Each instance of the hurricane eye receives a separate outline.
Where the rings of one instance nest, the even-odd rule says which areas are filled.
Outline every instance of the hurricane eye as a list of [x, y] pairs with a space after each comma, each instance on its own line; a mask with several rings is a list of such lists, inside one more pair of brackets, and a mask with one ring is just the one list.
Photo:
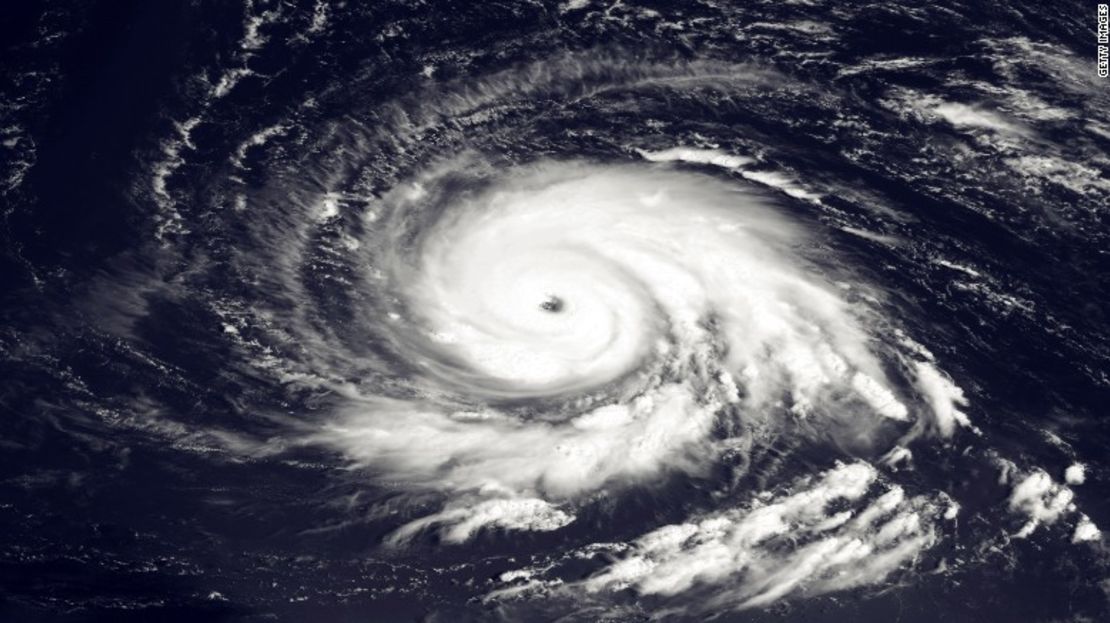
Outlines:
[[541, 302], [540, 307], [542, 310], [550, 313], [559, 313], [564, 311], [566, 305], [563, 299], [554, 295], [549, 295]]

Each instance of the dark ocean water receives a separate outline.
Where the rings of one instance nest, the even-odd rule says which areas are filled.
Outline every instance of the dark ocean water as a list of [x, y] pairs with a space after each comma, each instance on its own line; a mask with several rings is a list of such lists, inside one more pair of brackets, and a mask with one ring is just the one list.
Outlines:
[[[1110, 558], [1098, 527], [1110, 522], [1108, 283], [1110, 279], [1110, 83], [1095, 73], [1095, 4], [1079, 2], [454, 3], [316, 2], [41, 2], [5, 10], [0, 90], [0, 408], [0, 619], [15, 621], [404, 621], [521, 620], [938, 621], [1102, 621], [1110, 617]], [[652, 240], [683, 240], [682, 218], [708, 214], [695, 202], [724, 184], [775, 215], [750, 225], [760, 238], [795, 229], [753, 272], [767, 275], [787, 264], [845, 301], [814, 333], [825, 335], [849, 317], [910, 418], [862, 419], [863, 391], [838, 381], [806, 417], [795, 387], [757, 409], [744, 402], [721, 408], [704, 431], [713, 448], [666, 454], [646, 479], [600, 462], [613, 476], [560, 494], [551, 467], [534, 487], [480, 490], [456, 484], [471, 466], [498, 481], [554, 460], [539, 436], [534, 456], [492, 436], [463, 451], [459, 425], [490, 431], [488, 423], [407, 422], [409, 404], [453, 414], [492, 412], [552, 432], [591, 408], [622, 400], [648, 376], [690, 388], [707, 404], [718, 389], [715, 362], [744, 347], [709, 316], [698, 320], [714, 340], [708, 368], [647, 361], [617, 380], [548, 394], [486, 383], [486, 373], [412, 345], [429, 317], [414, 289], [436, 246], [477, 221], [475, 206], [533, 171], [553, 171], [588, 189], [592, 170], [627, 192], [669, 182], [686, 201], [637, 234]], [[713, 538], [707, 527], [675, 549], [651, 550], [643, 535], [724, 515], [738, 532], [752, 509], [796, 499], [840, 464], [866, 465], [875, 480], [864, 507], [886, 490], [903, 490], [921, 543], [891, 567], [838, 587], [866, 564], [817, 567], [788, 582], [813, 534], [787, 531], [757, 545], [726, 541], [737, 559], [704, 569], [687, 588], [651, 589], [651, 576]], [[395, 536], [422, 518], [501, 496], [539, 503], [531, 528], [491, 519], [457, 542], [434, 522], [397, 545]], [[614, 564], [640, 556], [658, 565], [624, 584], [599, 581]], [[589, 206], [566, 204], [566, 231], [596, 231]], [[862, 508], [847, 495], [791, 529]], [[838, 535], [886, 551], [879, 523]], [[782, 309], [824, 319], [815, 298], [800, 297]], [[522, 461], [498, 471], [485, 466], [491, 448]], [[757, 396], [765, 376], [739, 381], [741, 397]], [[807, 347], [825, 343], [797, 332], [781, 344]], [[524, 252], [504, 233], [506, 263]], [[969, 423], [941, 424], [955, 408]]]

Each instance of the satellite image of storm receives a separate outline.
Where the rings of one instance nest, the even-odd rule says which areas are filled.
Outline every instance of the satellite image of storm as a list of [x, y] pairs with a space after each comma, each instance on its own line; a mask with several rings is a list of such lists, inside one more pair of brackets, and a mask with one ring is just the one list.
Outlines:
[[32, 0], [5, 4], [0, 27], [0, 622], [613, 623], [1105, 623], [1110, 621], [1110, 330], [1110, 93], [1107, 4], [1062, 0]]

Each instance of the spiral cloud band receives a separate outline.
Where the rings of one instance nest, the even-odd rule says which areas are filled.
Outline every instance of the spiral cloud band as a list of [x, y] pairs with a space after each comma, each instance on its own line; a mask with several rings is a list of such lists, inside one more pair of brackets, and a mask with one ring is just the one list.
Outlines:
[[[315, 440], [336, 446], [357, 463], [373, 468], [385, 479], [439, 491], [448, 497], [445, 509], [410, 522], [389, 537], [398, 545], [431, 528], [447, 543], [465, 541], [484, 529], [554, 531], [572, 522], [581, 500], [602, 488], [655, 481], [674, 473], [701, 474], [738, 448], [786, 434], [835, 441], [868, 452], [886, 451], [881, 443], [912, 433], [911, 419], [933, 417], [930, 410], [906, 406], [909, 397], [895, 390], [888, 374], [913, 375], [908, 363], [883, 364], [872, 351], [862, 317], [800, 256], [808, 236], [775, 212], [770, 200], [756, 188], [720, 181], [703, 173], [673, 170], [666, 165], [606, 166], [580, 162], [549, 162], [497, 173], [495, 180], [467, 179], [466, 168], [447, 166], [386, 196], [374, 226], [391, 244], [365, 244], [381, 290], [394, 294], [383, 306], [391, 318], [383, 339], [420, 373], [419, 393], [408, 399], [361, 396]], [[405, 227], [431, 213], [435, 222], [410, 235]], [[906, 388], [922, 379], [902, 378]]]

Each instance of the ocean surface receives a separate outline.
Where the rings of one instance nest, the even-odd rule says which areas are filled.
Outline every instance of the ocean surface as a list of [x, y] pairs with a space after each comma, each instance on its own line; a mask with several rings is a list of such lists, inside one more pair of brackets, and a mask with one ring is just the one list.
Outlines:
[[537, 2], [43, 1], [6, 7], [0, 34], [0, 619], [14, 621], [666, 621], [1096, 622], [1110, 620], [1110, 559], [1101, 527], [1110, 523], [1110, 226], [1110, 80], [1097, 76], [1094, 2], [602, 1]]

